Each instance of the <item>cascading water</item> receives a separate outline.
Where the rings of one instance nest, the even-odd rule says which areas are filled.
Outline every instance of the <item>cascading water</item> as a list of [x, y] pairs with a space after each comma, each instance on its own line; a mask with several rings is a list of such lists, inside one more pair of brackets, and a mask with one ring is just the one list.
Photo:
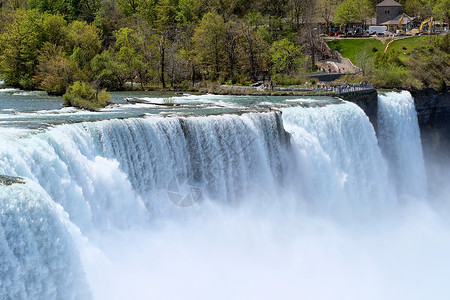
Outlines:
[[381, 209], [384, 210], [391, 207], [395, 204], [395, 198], [387, 176], [387, 166], [381, 155], [373, 127], [362, 110], [354, 104], [349, 103], [316, 108], [304, 108], [300, 107], [284, 109], [283, 116], [286, 130], [292, 134], [299, 162], [295, 169], [302, 171], [302, 176], [295, 176], [295, 180], [307, 191], [305, 197], [316, 209], [323, 210], [340, 211], [344, 217], [349, 217], [349, 212], [355, 212], [360, 215], [372, 214]]
[[409, 92], [404, 91], [400, 93], [388, 93], [385, 95], [380, 95], [378, 99], [378, 125], [380, 146], [388, 161], [391, 168], [392, 175], [395, 181], [400, 197], [405, 198], [425, 199], [427, 196], [427, 182], [425, 170], [417, 116], [414, 104], [414, 100]]
[[[408, 93], [380, 95], [378, 140], [367, 116], [356, 105], [346, 102], [308, 107], [283, 107], [282, 112], [252, 113], [219, 116], [117, 119], [63, 125], [33, 133], [18, 131], [0, 133], [0, 174], [25, 178], [23, 184], [0, 185], [0, 261], [0, 299], [113, 299], [289, 299], [302, 297], [318, 299], [339, 299], [422, 298], [424, 291], [434, 299], [444, 299], [440, 294], [428, 292], [441, 286], [442, 280], [428, 280], [426, 268], [418, 275], [403, 266], [415, 266], [420, 253], [425, 252], [438, 261], [445, 256], [450, 239], [441, 237], [447, 233], [428, 210], [415, 211], [406, 223], [390, 221], [391, 228], [385, 228], [386, 223], [375, 223], [379, 218], [402, 209], [409, 198], [426, 199], [426, 180], [414, 106]], [[420, 279], [424, 289], [410, 294], [404, 292], [405, 283]], [[429, 220], [427, 224], [410, 225], [410, 220]], [[396, 251], [409, 253], [398, 260]], [[446, 279], [449, 271], [441, 271], [439, 275]], [[428, 249], [419, 246], [425, 239]]]

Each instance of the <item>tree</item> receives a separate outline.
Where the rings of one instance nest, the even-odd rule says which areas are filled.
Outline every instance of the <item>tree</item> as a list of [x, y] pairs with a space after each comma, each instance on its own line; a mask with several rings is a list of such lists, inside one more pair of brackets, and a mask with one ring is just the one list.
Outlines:
[[64, 56], [64, 52], [61, 46], [57, 46], [47, 42], [40, 52], [39, 63], [36, 76], [34, 76], [33, 80], [37, 86], [50, 94], [59, 95], [63, 95], [66, 91], [67, 87], [76, 80], [81, 80], [82, 74], [75, 63]]
[[74, 21], [68, 26], [69, 44], [70, 49], [74, 49], [79, 48], [83, 52], [86, 61], [90, 61], [93, 57], [99, 53], [101, 49], [100, 32], [95, 26], [91, 25], [84, 21]]
[[127, 67], [125, 63], [118, 61], [112, 49], [104, 51], [93, 58], [91, 62], [91, 68], [95, 76], [94, 76], [96, 84], [100, 87], [116, 90], [122, 88], [126, 81], [128, 77]]
[[239, 40], [238, 40], [241, 35], [240, 29], [242, 25], [234, 21], [229, 21], [226, 25], [225, 35], [226, 53], [226, 59], [228, 68], [228, 77], [235, 81], [235, 70], [237, 62], [237, 49]]
[[338, 5], [338, 0], [317, 0], [317, 15], [326, 23], [327, 34], [330, 29], [330, 26], [333, 20], [336, 9]]
[[12, 22], [8, 24], [0, 34], [0, 72], [4, 77], [7, 83], [14, 86], [30, 89], [34, 87], [32, 79], [35, 73], [38, 62], [39, 49], [41, 48], [44, 41], [43, 26], [42, 27], [44, 15], [34, 10], [27, 11], [16, 11], [13, 15]]
[[357, 53], [355, 57], [355, 61], [356, 65], [360, 67], [363, 73], [363, 76], [365, 76], [367, 71], [373, 64], [373, 60], [369, 53], [366, 51], [362, 51], [358, 53]]
[[436, 19], [443, 21], [446, 21], [448, 25], [450, 21], [450, 0], [438, 0], [433, 8], [433, 14]]
[[215, 12], [206, 13], [199, 25], [196, 29], [192, 38], [194, 44], [195, 54], [195, 58], [198, 64], [201, 68], [205, 77], [213, 80], [217, 79], [222, 70], [221, 67], [223, 64], [225, 54], [224, 47], [225, 24], [223, 18]]
[[81, 0], [79, 8], [80, 14], [83, 20], [88, 21], [86, 22], [91, 23], [94, 21], [102, 6], [101, 0]]
[[115, 55], [117, 60], [122, 63], [126, 67], [123, 73], [126, 74], [127, 80], [133, 81], [136, 75], [141, 74], [145, 70], [144, 66], [141, 49], [142, 41], [138, 36], [133, 29], [127, 28], [125, 27], [116, 32], [116, 36]]
[[45, 15], [44, 18], [42, 27], [43, 31], [43, 38], [45, 41], [58, 46], [66, 47], [68, 43], [68, 37], [67, 22], [62, 15], [58, 14], [56, 15]]
[[357, 8], [358, 6], [355, 0], [345, 0], [344, 2], [337, 7], [335, 14], [334, 23], [340, 26], [342, 26], [346, 27], [352, 23], [360, 19], [360, 13]]
[[80, 108], [89, 110], [96, 111], [108, 105], [108, 102], [111, 96], [104, 90], [99, 91], [92, 88], [87, 82], [77, 81], [69, 87], [63, 97], [64, 102], [63, 103], [64, 106], [72, 106]]
[[201, 17], [203, 13], [204, 6], [202, 6], [202, 2], [197, 0], [179, 0], [177, 8], [178, 8], [177, 13], [176, 20], [181, 24], [185, 25], [191, 23], [198, 22], [198, 20], [202, 18]]
[[68, 0], [70, 1], [64, 0], [28, 0], [28, 7], [31, 9], [36, 9], [43, 13], [45, 12], [53, 14], [60, 13], [66, 17], [71, 20], [75, 20], [79, 14], [79, 10], [80, 0]]
[[275, 73], [292, 74], [296, 72], [299, 68], [301, 64], [301, 53], [298, 47], [296, 47], [294, 43], [289, 40], [290, 39], [285, 38], [285, 39], [280, 40], [273, 43], [270, 49], [272, 64], [272, 68]]
[[175, 6], [168, 0], [161, 0], [157, 7], [157, 19], [155, 23], [156, 31], [160, 38], [158, 44], [160, 60], [159, 69], [160, 67], [160, 81], [164, 89], [166, 86], [165, 80], [166, 66], [166, 48], [170, 45], [173, 40], [175, 25]]
[[357, 6], [357, 10], [359, 11], [359, 19], [363, 22], [361, 23], [365, 24], [365, 20], [373, 16], [375, 12], [374, 8], [371, 4], [369, 0], [359, 0], [355, 2]]
[[[271, 36], [268, 34], [265, 27], [262, 26], [264, 17], [260, 13], [250, 12], [244, 17], [244, 21], [241, 26], [241, 33], [242, 37], [240, 40], [241, 47], [243, 47], [243, 53], [240, 64], [247, 70], [249, 76], [252, 80], [256, 80], [256, 77], [262, 70], [267, 71], [270, 60], [270, 56], [269, 52], [270, 44], [268, 44], [268, 40], [271, 40]], [[267, 40], [264, 40], [263, 35], [270, 36]]]

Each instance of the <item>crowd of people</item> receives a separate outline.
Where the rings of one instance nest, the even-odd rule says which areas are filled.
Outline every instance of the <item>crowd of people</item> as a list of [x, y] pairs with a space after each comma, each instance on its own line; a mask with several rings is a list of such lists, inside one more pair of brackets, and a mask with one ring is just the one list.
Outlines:
[[[349, 92], [362, 90], [367, 89], [372, 89], [373, 87], [368, 81], [363, 81], [358, 84], [356, 83], [350, 84], [347, 82], [343, 84], [339, 85], [335, 84], [331, 84], [319, 83], [315, 85], [313, 84], [308, 87], [300, 88], [277, 87], [276, 90], [281, 90], [304, 91], [319, 91], [339, 93], [345, 93]], [[268, 81], [265, 81], [256, 86], [258, 90], [263, 91], [268, 91], [266, 90], [274, 91], [274, 85], [272, 80]]]
[[369, 88], [373, 88], [373, 86], [369, 83], [366, 81], [364, 81], [359, 83], [359, 85], [355, 83], [351, 84], [347, 82], [341, 85], [327, 85], [323, 83], [322, 84], [320, 83], [316, 85], [317, 86], [312, 85], [312, 90], [320, 90], [328, 92], [342, 93], [354, 91], [361, 90]]

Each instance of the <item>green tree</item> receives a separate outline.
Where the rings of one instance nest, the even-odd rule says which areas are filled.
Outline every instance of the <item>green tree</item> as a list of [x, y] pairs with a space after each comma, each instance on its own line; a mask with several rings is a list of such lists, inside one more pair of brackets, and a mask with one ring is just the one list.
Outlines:
[[360, 11], [358, 11], [358, 6], [355, 0], [346, 0], [338, 6], [335, 13], [334, 22], [337, 25], [346, 27], [352, 23], [360, 19]]
[[79, 48], [83, 52], [86, 61], [90, 61], [93, 57], [99, 53], [101, 49], [100, 32], [95, 26], [91, 25], [84, 21], [75, 21], [70, 23], [68, 27], [69, 44], [69, 48], [74, 49]]
[[179, 0], [178, 3], [177, 10], [177, 14], [176, 18], [179, 23], [185, 25], [191, 23], [196, 23], [201, 18], [205, 8], [202, 2], [197, 0]]
[[166, 70], [166, 48], [171, 45], [174, 41], [175, 22], [176, 10], [175, 5], [169, 0], [161, 0], [157, 7], [157, 19], [155, 23], [155, 27], [157, 34], [159, 37], [158, 45], [160, 62], [159, 60], [159, 67], [160, 81], [164, 89], [166, 86], [165, 80]]
[[97, 86], [114, 90], [121, 89], [124, 85], [127, 80], [129, 75], [126, 64], [122, 62], [117, 59], [114, 52], [110, 49], [104, 51], [93, 58], [91, 62], [91, 69], [94, 74], [94, 78]]
[[34, 87], [32, 78], [35, 73], [38, 62], [39, 49], [41, 48], [44, 41], [43, 21], [44, 16], [35, 10], [22, 11], [18, 10], [13, 15], [12, 22], [8, 24], [0, 34], [0, 72], [4, 77], [7, 83], [14, 86], [30, 89]]
[[224, 47], [225, 25], [223, 18], [215, 12], [210, 12], [205, 14], [198, 27], [196, 27], [192, 38], [194, 45], [196, 61], [200, 67], [205, 77], [213, 80], [217, 79], [222, 70], [223, 63], [225, 55]]
[[450, 21], [450, 0], [438, 0], [433, 8], [433, 14], [434, 16], [437, 20], [446, 21], [448, 25]]
[[65, 93], [68, 86], [76, 80], [81, 80], [83, 76], [76, 63], [66, 58], [62, 47], [46, 42], [40, 52], [39, 63], [36, 76], [34, 76], [33, 80], [36, 85], [50, 94], [61, 95]]
[[272, 70], [276, 73], [292, 74], [298, 71], [302, 63], [301, 56], [301, 52], [299, 48], [291, 41], [286, 38], [281, 40], [280, 40], [273, 43], [270, 49], [272, 65]]
[[146, 1], [142, 0], [116, 0], [117, 3], [121, 8], [126, 16], [131, 16], [137, 13], [141, 5]]
[[69, 86], [66, 93], [63, 96], [63, 106], [71, 106], [89, 110], [96, 111], [108, 105], [108, 102], [111, 96], [104, 90], [96, 90], [91, 87], [88, 83], [80, 81], [76, 81], [73, 85]]
[[120, 62], [126, 67], [123, 73], [126, 73], [127, 80], [133, 81], [136, 76], [144, 72], [144, 66], [142, 54], [141, 49], [142, 42], [141, 38], [137, 35], [133, 29], [127, 28], [122, 28], [116, 32], [116, 43], [115, 47], [116, 55], [116, 59]]
[[239, 64], [243, 66], [249, 76], [252, 80], [256, 80], [257, 75], [262, 71], [267, 71], [270, 59], [269, 49], [272, 36], [267, 32], [267, 28], [263, 26], [265, 19], [259, 12], [250, 12], [245, 16], [241, 26], [241, 31], [240, 46], [243, 52], [240, 56], [240, 60]]
[[42, 12], [47, 12], [53, 14], [60, 13], [64, 15], [70, 19], [73, 20], [77, 18], [79, 14], [79, 10], [80, 0], [28, 0], [28, 7], [31, 9], [36, 9]]

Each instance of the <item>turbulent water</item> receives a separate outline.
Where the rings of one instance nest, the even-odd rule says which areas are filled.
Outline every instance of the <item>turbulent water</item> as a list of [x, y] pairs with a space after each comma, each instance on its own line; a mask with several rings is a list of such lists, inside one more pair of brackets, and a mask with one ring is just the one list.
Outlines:
[[[14, 125], [0, 131], [0, 176], [0, 194], [0, 299], [384, 299], [448, 299], [450, 227], [441, 211], [437, 213], [431, 203], [414, 103], [409, 92], [383, 94], [379, 97], [378, 136], [362, 109], [349, 102], [311, 100], [298, 102], [288, 99], [289, 105], [276, 104], [282, 111], [202, 116], [147, 117], [103, 120], [51, 126], [36, 131]], [[219, 97], [207, 100], [222, 105], [227, 102]]]

